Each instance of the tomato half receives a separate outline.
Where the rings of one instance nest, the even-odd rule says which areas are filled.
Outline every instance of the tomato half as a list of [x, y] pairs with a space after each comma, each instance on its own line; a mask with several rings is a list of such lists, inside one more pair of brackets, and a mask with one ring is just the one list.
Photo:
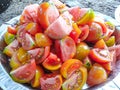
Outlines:
[[111, 55], [108, 49], [99, 49], [98, 48], [94, 49], [90, 50], [90, 51], [89, 55], [91, 59], [97, 62], [102, 63], [106, 63], [112, 61], [111, 56]]
[[11, 71], [10, 74], [13, 80], [20, 83], [27, 83], [31, 81], [29, 80], [32, 80], [35, 74], [36, 70], [36, 64], [34, 59], [30, 60], [30, 62], [25, 64], [22, 66], [16, 69]]
[[41, 88], [43, 90], [60, 90], [62, 83], [62, 76], [58, 74], [59, 75], [55, 74], [46, 74], [40, 78]]
[[88, 74], [87, 84], [91, 86], [92, 86], [105, 82], [107, 79], [107, 74], [104, 68], [99, 64], [95, 63], [90, 70]]
[[16, 35], [17, 31], [15, 27], [9, 26], [8, 25], [7, 30], [8, 32], [12, 34]]
[[102, 39], [99, 40], [95, 43], [94, 48], [98, 48], [102, 49], [107, 48], [105, 41]]

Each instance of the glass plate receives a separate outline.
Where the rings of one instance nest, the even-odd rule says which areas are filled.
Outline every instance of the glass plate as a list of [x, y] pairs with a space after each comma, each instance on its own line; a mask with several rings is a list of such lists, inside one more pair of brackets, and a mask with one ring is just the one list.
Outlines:
[[[11, 25], [15, 25], [19, 19], [20, 16], [18, 16], [14, 18], [7, 22], [3, 24], [2, 25], [0, 28], [0, 87], [4, 90], [36, 90], [34, 89], [33, 89], [29, 86], [31, 85], [25, 84], [20, 84], [16, 82], [15, 82], [11, 79], [9, 75], [10, 69], [8, 61], [8, 59], [2, 52], [3, 48], [5, 47], [5, 43], [3, 39], [3, 36], [4, 34], [7, 30], [7, 26]], [[116, 66], [114, 70], [113, 71], [110, 76], [105, 83], [100, 84], [93, 87], [87, 87], [86, 84], [83, 88], [83, 90], [96, 90], [101, 88], [101, 90], [102, 90], [102, 86], [103, 87], [111, 81], [119, 74], [120, 70], [120, 60], [117, 60]], [[113, 22], [113, 25], [114, 23], [116, 27], [116, 31], [119, 32], [119, 33], [118, 33], [117, 32], [116, 37], [117, 35], [118, 34], [120, 34], [120, 28], [119, 26], [118, 28], [119, 23], [114, 19], [109, 16], [102, 14], [98, 12], [94, 12], [97, 14], [95, 15], [99, 15], [103, 17], [104, 19], [105, 17], [105, 20], [112, 22]], [[74, 0], [63, 0], [65, 1], [61, 0], [64, 2], [68, 5], [70, 6], [74, 6], [79, 5], [80, 7], [80, 3], [76, 0], [72, 1]], [[118, 43], [120, 41], [119, 39]], [[115, 89], [116, 90], [119, 88]]]

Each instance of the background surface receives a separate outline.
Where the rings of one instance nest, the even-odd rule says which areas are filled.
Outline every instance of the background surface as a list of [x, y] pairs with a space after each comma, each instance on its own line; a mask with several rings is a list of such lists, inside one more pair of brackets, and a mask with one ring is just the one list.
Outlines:
[[[120, 5], [120, 0], [75, 0], [81, 3], [78, 5], [81, 7], [88, 7], [92, 8], [96, 11], [98, 11], [102, 13], [110, 16], [114, 18], [114, 12], [117, 6]], [[20, 15], [22, 12], [25, 6], [33, 3], [38, 3], [42, 0], [12, 0], [12, 1], [8, 9], [2, 13], [0, 15], [0, 25], [5, 22], [11, 19], [16, 16]], [[67, 0], [63, 0], [61, 1], [65, 1]], [[74, 0], [70, 0], [68, 1], [72, 1]]]

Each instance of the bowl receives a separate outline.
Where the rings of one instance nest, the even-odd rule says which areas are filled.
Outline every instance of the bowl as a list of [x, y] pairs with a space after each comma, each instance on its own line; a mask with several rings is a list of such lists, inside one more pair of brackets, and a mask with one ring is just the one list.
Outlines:
[[[36, 90], [31, 88], [33, 87], [29, 87], [31, 86], [27, 84], [21, 84], [13, 81], [9, 75], [10, 69], [10, 67], [8, 61], [9, 60], [7, 56], [2, 53], [3, 50], [6, 45], [3, 39], [3, 36], [4, 34], [7, 30], [7, 26], [11, 25], [15, 25], [18, 21], [20, 17], [21, 16], [18, 16], [14, 18], [7, 22], [3, 24], [2, 25], [0, 28], [0, 87], [4, 90]], [[98, 90], [96, 89], [101, 88], [103, 87], [109, 83], [111, 81], [119, 74], [120, 70], [120, 60], [117, 60], [116, 65], [109, 77], [106, 82], [103, 83], [95, 86], [93, 87], [89, 87], [85, 86], [84, 85], [83, 90]], [[113, 22], [116, 27], [115, 33], [116, 32], [120, 32], [120, 27], [118, 27], [118, 23], [119, 24], [116, 20], [109, 16], [102, 14], [98, 12], [95, 12], [96, 15], [100, 15], [101, 16], [106, 20], [112, 22]], [[116, 38], [117, 36], [117, 34], [119, 33], [115, 34]]]

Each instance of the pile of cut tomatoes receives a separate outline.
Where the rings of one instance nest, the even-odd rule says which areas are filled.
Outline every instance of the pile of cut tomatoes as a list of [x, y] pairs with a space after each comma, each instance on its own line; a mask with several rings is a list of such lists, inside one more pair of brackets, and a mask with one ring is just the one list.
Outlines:
[[96, 85], [100, 84], [106, 81], [115, 66], [116, 59], [119, 55], [120, 51], [120, 45], [116, 45], [116, 39], [113, 34], [115, 30], [115, 25], [108, 21], [105, 21], [103, 17], [96, 15], [94, 11], [90, 8], [80, 8], [79, 6], [71, 7], [66, 6], [66, 5], [58, 0], [52, 0], [39, 4], [32, 4], [25, 7], [20, 17], [18, 24], [13, 26], [8, 26], [7, 31], [4, 35], [4, 39], [6, 46], [3, 51], [9, 58], [9, 64], [11, 68], [10, 75], [13, 80], [20, 83], [26, 83], [30, 84], [33, 88], [37, 88], [43, 90], [78, 90], [82, 89], [85, 84], [88, 84], [90, 87]]

